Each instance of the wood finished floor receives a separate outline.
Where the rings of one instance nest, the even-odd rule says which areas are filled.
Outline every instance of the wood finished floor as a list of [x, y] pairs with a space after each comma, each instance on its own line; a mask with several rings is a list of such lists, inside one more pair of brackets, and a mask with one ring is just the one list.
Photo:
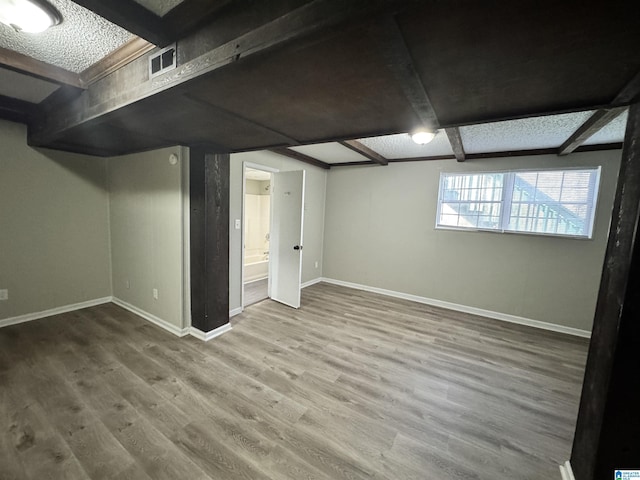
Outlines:
[[249, 282], [244, 284], [244, 299], [245, 307], [249, 306], [268, 298], [268, 278], [257, 280], [258, 281]]
[[33, 479], [279, 479], [559, 479], [558, 465], [569, 457], [587, 346], [587, 341], [321, 283], [303, 290], [302, 310], [296, 311], [268, 300], [250, 307], [233, 321], [233, 330], [206, 344], [190, 337], [179, 339], [110, 303], [105, 305], [0, 329], [0, 479]]

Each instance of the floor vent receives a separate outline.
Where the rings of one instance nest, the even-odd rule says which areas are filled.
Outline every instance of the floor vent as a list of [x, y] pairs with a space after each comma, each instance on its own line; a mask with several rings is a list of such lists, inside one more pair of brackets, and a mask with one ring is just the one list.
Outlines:
[[176, 45], [174, 44], [163, 49], [149, 57], [149, 68], [150, 78], [157, 76], [175, 68], [177, 64], [176, 59]]

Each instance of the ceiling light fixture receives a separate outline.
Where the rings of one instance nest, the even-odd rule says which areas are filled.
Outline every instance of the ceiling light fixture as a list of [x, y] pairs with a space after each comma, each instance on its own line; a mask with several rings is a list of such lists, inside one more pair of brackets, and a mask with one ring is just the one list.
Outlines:
[[52, 26], [59, 24], [62, 20], [62, 18], [57, 10], [51, 5], [43, 0], [0, 0], [0, 22], [12, 27], [18, 32], [37, 33], [43, 32]]
[[438, 131], [433, 131], [424, 128], [420, 128], [413, 131], [410, 135], [412, 140], [417, 144], [422, 145], [427, 144], [432, 141], [435, 137]]

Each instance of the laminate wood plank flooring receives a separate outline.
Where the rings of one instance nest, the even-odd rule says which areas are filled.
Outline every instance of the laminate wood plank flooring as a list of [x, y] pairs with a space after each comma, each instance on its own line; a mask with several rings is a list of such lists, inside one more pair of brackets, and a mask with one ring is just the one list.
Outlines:
[[303, 289], [301, 309], [295, 310], [268, 300], [252, 305], [232, 320], [233, 330], [207, 343], [191, 337], [177, 338], [112, 303], [0, 329], [0, 480], [9, 479], [273, 479], [439, 479], [511, 479], [538, 480], [559, 478], [558, 465], [569, 458], [588, 344], [586, 340], [326, 284], [319, 284]]
[[245, 307], [261, 301], [268, 298], [268, 278], [263, 279], [245, 283], [244, 286], [244, 299]]

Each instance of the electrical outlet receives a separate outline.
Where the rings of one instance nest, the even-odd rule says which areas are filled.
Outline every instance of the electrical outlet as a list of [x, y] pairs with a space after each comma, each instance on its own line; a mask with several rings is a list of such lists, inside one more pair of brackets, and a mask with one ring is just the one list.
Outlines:
[[154, 288], [153, 291], [153, 298], [157, 300], [158, 298], [158, 289]]
[[239, 219], [235, 219], [235, 229], [240, 229], [241, 227], [241, 220]]
[[6, 289], [1, 289], [0, 292], [0, 301], [8, 300], [8, 290]]
[[317, 261], [315, 261], [315, 268], [317, 269], [319, 266], [319, 262]]
[[130, 280], [127, 279], [125, 282], [125, 285], [126, 289], [130, 289]]

